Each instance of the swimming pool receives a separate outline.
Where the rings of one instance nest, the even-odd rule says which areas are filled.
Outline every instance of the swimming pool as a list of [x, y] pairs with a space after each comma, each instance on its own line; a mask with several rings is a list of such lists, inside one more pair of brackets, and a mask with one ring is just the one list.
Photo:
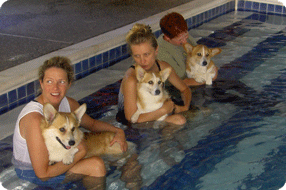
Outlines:
[[[120, 82], [115, 83], [79, 101], [88, 103], [90, 113], [93, 117], [103, 119], [126, 129], [126, 137], [138, 145], [139, 162], [142, 166], [141, 175], [143, 179], [142, 189], [169, 189], [263, 189], [279, 189], [285, 182], [286, 173], [285, 154], [286, 150], [285, 141], [286, 108], [285, 95], [286, 85], [285, 81], [286, 73], [286, 50], [285, 17], [247, 12], [232, 12], [217, 18], [190, 31], [193, 36], [206, 45], [220, 47], [223, 52], [212, 59], [220, 67], [218, 79], [211, 87], [200, 87], [193, 90], [193, 104], [205, 108], [197, 111], [184, 113], [188, 119], [186, 126], [181, 128], [166, 125], [161, 129], [152, 129], [152, 122], [140, 126], [136, 125], [129, 128], [120, 124], [115, 121], [116, 105], [116, 99]], [[120, 171], [111, 169], [107, 178], [108, 189], [124, 189], [124, 184], [120, 179]], [[22, 189], [37, 188], [28, 184], [22, 184]], [[9, 180], [18, 182], [14, 176]], [[75, 185], [72, 189], [81, 189]], [[6, 151], [11, 151], [8, 146]]]
[[[212, 59], [220, 67], [218, 79], [211, 87], [200, 87], [193, 90], [193, 104], [204, 107], [204, 109], [196, 112], [185, 113], [188, 119], [187, 125], [179, 129], [165, 124], [165, 129], [151, 129], [152, 123], [144, 124], [143, 128], [134, 124], [132, 131], [126, 130], [128, 138], [138, 144], [139, 161], [142, 166], [143, 189], [212, 189], [278, 189], [284, 185], [286, 175], [285, 158], [286, 110], [285, 95], [286, 85], [285, 81], [286, 73], [286, 40], [285, 17], [246, 12], [233, 12], [206, 23], [190, 32], [201, 43], [222, 49], [222, 53]], [[108, 177], [109, 188], [113, 190], [117, 187], [124, 188], [124, 184], [119, 180], [120, 172], [116, 171]], [[116, 111], [115, 103], [106, 107], [105, 113], [93, 112], [95, 117], [103, 117], [108, 121], [112, 120]], [[95, 100], [90, 97], [81, 101], [91, 103]], [[118, 89], [119, 84], [115, 83], [113, 88]]]

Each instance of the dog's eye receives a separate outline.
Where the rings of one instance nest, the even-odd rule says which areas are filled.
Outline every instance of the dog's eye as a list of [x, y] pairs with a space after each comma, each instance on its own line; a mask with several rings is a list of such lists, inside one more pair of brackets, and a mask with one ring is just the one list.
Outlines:
[[153, 81], [149, 81], [148, 84], [152, 85], [153, 83]]
[[161, 84], [162, 82], [163, 81], [158, 81], [158, 84]]
[[74, 132], [75, 128], [74, 126], [71, 131]]
[[59, 129], [61, 132], [65, 132], [66, 131], [65, 128], [63, 128], [63, 127]]
[[208, 55], [210, 54], [206, 54], [206, 57], [210, 56]]
[[198, 56], [201, 56], [201, 53], [197, 53]]

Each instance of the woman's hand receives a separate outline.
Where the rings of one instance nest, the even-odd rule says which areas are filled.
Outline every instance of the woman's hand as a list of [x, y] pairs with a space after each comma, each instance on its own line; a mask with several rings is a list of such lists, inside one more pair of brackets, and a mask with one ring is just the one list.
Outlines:
[[126, 140], [124, 131], [123, 130], [118, 128], [117, 132], [116, 132], [114, 137], [112, 141], [110, 142], [110, 146], [112, 146], [115, 142], [116, 144], [116, 142], [120, 144], [121, 148], [121, 149], [123, 152], [127, 151], [128, 147]]
[[76, 154], [79, 154], [79, 158], [81, 159], [85, 157], [87, 153], [88, 148], [87, 148], [85, 140], [82, 140], [78, 146], [77, 145], [78, 151]]
[[168, 114], [172, 114], [174, 110], [176, 107], [175, 108], [175, 104], [171, 99], [167, 99], [164, 103], [162, 107], [162, 109], [164, 109], [167, 115]]

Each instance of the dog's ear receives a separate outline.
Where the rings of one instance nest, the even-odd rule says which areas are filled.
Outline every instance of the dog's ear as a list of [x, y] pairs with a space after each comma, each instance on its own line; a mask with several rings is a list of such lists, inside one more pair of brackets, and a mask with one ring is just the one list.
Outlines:
[[211, 56], [214, 56], [220, 53], [221, 53], [222, 50], [219, 48], [212, 48], [211, 51]]
[[168, 78], [171, 73], [172, 69], [169, 67], [165, 69], [161, 71], [160, 70], [160, 75], [162, 79], [163, 82], [165, 82]]
[[74, 111], [74, 113], [79, 121], [80, 124], [80, 122], [82, 117], [86, 111], [87, 107], [85, 103], [83, 104], [78, 108]]
[[190, 44], [189, 43], [185, 43], [183, 46], [185, 50], [187, 53], [191, 53], [194, 47]]
[[141, 79], [143, 79], [146, 72], [140, 65], [136, 65], [135, 69], [136, 77], [139, 82], [143, 80]]
[[48, 123], [52, 123], [56, 115], [57, 111], [50, 103], [45, 103], [47, 104], [44, 104], [43, 108], [43, 112], [45, 119]]

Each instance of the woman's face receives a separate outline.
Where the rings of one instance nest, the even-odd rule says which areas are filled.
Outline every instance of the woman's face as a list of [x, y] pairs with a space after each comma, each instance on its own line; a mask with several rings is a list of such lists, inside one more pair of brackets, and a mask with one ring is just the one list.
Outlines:
[[187, 43], [187, 40], [189, 36], [189, 34], [186, 30], [186, 32], [183, 32], [178, 35], [175, 37], [171, 39], [167, 37], [167, 41], [172, 44], [176, 46], [181, 46], [186, 43]]
[[150, 42], [146, 42], [136, 45], [131, 45], [132, 56], [136, 63], [137, 64], [141, 66], [144, 70], [148, 71], [152, 69], [155, 63], [156, 58], [158, 53], [158, 46], [156, 49], [152, 46]]
[[52, 67], [45, 71], [43, 81], [40, 80], [40, 84], [42, 89], [42, 95], [44, 103], [50, 103], [54, 106], [57, 107], [65, 96], [67, 91], [70, 87], [70, 82], [69, 84], [68, 79], [66, 71], [60, 68]]

